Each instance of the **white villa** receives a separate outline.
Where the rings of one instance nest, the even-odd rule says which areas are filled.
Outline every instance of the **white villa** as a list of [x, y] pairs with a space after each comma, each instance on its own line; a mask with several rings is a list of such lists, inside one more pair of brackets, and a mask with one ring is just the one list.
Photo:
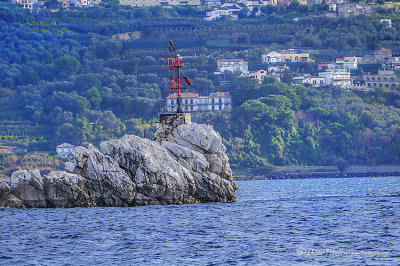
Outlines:
[[350, 71], [347, 69], [336, 68], [338, 69], [329, 69], [324, 72], [322, 72], [318, 73], [318, 76], [325, 79], [325, 84], [327, 85], [336, 86], [344, 88], [349, 88], [352, 86], [352, 82], [350, 76]]
[[56, 147], [56, 151], [57, 155], [56, 156], [60, 158], [67, 158], [71, 156], [72, 156], [72, 152], [75, 147], [75, 146], [68, 143], [62, 143]]
[[358, 58], [354, 56], [350, 56], [352, 57], [337, 58], [336, 61], [337, 68], [342, 68], [350, 70], [359, 68], [358, 67]]
[[241, 4], [231, 3], [225, 3], [218, 7], [217, 7], [210, 11], [206, 13], [206, 17], [204, 19], [208, 21], [217, 20], [223, 17], [230, 18], [228, 19], [234, 20], [238, 20], [238, 15], [243, 6]]
[[[222, 110], [232, 105], [232, 96], [227, 92], [216, 92], [211, 94], [207, 96], [200, 96], [196, 93], [181, 93], [182, 101], [182, 110], [185, 112], [211, 111]], [[168, 112], [175, 112], [177, 108], [177, 94], [168, 95], [166, 103], [166, 108]]]
[[308, 74], [300, 76], [294, 77], [293, 77], [291, 85], [299, 85], [307, 87], [314, 87], [314, 88], [318, 87], [322, 87], [326, 85], [325, 80], [326, 79], [322, 77], [312, 76]]
[[200, 6], [200, 0], [145, 0], [147, 1], [141, 0], [120, 0], [120, 5], [128, 5], [134, 7], [141, 7], [162, 6], [179, 6], [183, 5], [196, 6]]
[[305, 53], [299, 52], [293, 49], [288, 49], [286, 50], [281, 50], [279, 53], [274, 51], [264, 53], [262, 56], [262, 62], [267, 64], [283, 62], [315, 62], [310, 57], [309, 53]]
[[273, 51], [269, 52], [267, 52], [262, 55], [262, 62], [266, 64], [268, 64], [282, 62], [282, 55], [280, 53]]
[[249, 11], [253, 11], [253, 9], [257, 7], [259, 8], [263, 6], [272, 5], [276, 5], [278, 4], [278, 0], [239, 0], [238, 3], [241, 3], [245, 5], [249, 10]]
[[239, 72], [241, 76], [246, 76], [249, 74], [248, 67], [248, 62], [247, 62], [242, 59], [220, 59], [217, 61], [217, 65], [219, 73], [223, 73], [226, 71], [235, 72]]

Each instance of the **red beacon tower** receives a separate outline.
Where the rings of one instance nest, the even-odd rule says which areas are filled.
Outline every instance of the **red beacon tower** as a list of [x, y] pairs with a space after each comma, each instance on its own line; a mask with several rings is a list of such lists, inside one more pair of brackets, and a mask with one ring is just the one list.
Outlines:
[[[160, 113], [160, 125], [165, 125], [174, 127], [181, 124], [186, 124], [191, 122], [191, 113], [184, 113], [182, 107], [182, 103], [181, 90], [189, 89], [186, 87], [192, 85], [187, 76], [181, 76], [181, 69], [184, 65], [183, 58], [178, 55], [175, 55], [175, 49], [173, 46], [173, 42], [169, 40], [169, 50], [173, 56], [168, 59], [169, 80], [168, 84], [170, 91], [168, 99], [173, 103], [166, 108], [168, 111], [165, 113]], [[176, 98], [177, 110], [174, 109], [175, 104], [173, 102]]]
[[175, 48], [173, 47], [173, 43], [170, 39], [169, 44], [169, 50], [173, 56], [168, 59], [169, 80], [170, 98], [173, 99], [176, 94], [177, 98], [177, 113], [184, 113], [181, 107], [182, 101], [181, 94], [181, 90], [189, 88], [186, 86], [182, 86], [182, 83], [185, 83], [190, 86], [192, 84], [186, 76], [181, 76], [180, 70], [184, 65], [183, 58], [178, 55], [175, 56]]

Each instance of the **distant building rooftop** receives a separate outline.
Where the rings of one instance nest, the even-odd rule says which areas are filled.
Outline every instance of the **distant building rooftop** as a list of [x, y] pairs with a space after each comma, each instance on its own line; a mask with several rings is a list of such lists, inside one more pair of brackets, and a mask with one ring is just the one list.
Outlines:
[[244, 60], [242, 59], [219, 59], [218, 62], [241, 62]]
[[67, 143], [63, 143], [59, 145], [58, 144], [57, 148], [74, 148], [75, 146], [71, 144]]
[[[183, 98], [194, 98], [199, 97], [199, 94], [197, 93], [193, 93], [189, 92], [191, 93], [180, 93], [180, 96]], [[167, 98], [177, 98], [178, 96], [178, 94], [176, 93], [172, 93], [174, 94], [170, 94]]]
[[217, 92], [213, 93], [210, 93], [209, 97], [229, 97], [231, 96], [229, 92]]

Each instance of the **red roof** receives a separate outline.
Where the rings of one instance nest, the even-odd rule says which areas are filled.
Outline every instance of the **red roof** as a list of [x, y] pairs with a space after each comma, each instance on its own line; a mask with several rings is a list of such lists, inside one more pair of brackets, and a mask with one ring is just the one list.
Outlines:
[[209, 97], [229, 97], [232, 96], [228, 93], [230, 92], [216, 92], [214, 93], [210, 93]]
[[[199, 97], [199, 94], [195, 93], [180, 93], [180, 96], [183, 98], [195, 98]], [[170, 94], [167, 98], [176, 98], [178, 97], [177, 93], [172, 93], [174, 94]]]
[[376, 51], [381, 52], [390, 52], [392, 51], [385, 48], [382, 48]]
[[241, 59], [219, 59], [218, 62], [240, 62], [244, 60]]

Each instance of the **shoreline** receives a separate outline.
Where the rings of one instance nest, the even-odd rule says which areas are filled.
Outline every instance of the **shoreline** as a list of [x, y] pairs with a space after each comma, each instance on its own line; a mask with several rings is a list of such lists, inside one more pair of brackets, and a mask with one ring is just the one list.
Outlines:
[[235, 181], [248, 180], [271, 180], [294, 179], [326, 178], [343, 178], [366, 177], [379, 177], [400, 176], [400, 165], [383, 165], [379, 166], [349, 166], [342, 169], [336, 166], [293, 166], [271, 167], [263, 169], [255, 169], [233, 170], [233, 178]]

